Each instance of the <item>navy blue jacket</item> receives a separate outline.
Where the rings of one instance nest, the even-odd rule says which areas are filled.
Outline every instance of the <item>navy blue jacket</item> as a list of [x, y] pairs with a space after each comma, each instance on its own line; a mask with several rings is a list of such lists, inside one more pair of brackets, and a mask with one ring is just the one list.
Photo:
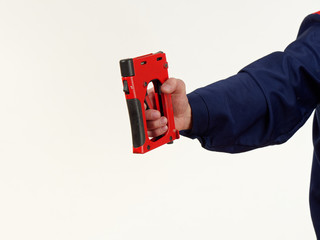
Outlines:
[[316, 107], [320, 104], [320, 15], [318, 13], [307, 16], [304, 20], [300, 28], [297, 39], [282, 52], [275, 52], [260, 59], [245, 67], [237, 74], [229, 78], [196, 90], [187, 96], [192, 109], [193, 127], [188, 131], [181, 131], [182, 135], [192, 138], [197, 138], [201, 143], [203, 147], [209, 150], [236, 153], [275, 144], [280, 144], [288, 140], [306, 121], [315, 109], [313, 132], [314, 153], [310, 191], [310, 205], [313, 222], [318, 239], [320, 239], [320, 130], [320, 107]]

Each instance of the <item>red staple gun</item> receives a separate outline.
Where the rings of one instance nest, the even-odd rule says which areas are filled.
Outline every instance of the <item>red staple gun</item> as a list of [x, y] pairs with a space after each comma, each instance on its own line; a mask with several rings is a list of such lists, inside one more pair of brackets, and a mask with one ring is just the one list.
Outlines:
[[[175, 127], [172, 103], [170, 94], [165, 94], [161, 92], [161, 86], [168, 78], [168, 62], [167, 64], [165, 53], [159, 51], [158, 53], [150, 54], [134, 58], [120, 60], [120, 64], [123, 86], [123, 90], [125, 94], [130, 119], [133, 147], [133, 153], [144, 153], [156, 148], [164, 144], [174, 142], [172, 141], [179, 138], [179, 131]], [[158, 137], [149, 138], [147, 131], [147, 125], [145, 115], [145, 109], [151, 108], [160, 111], [161, 115], [166, 117], [168, 121], [167, 125], [168, 129], [166, 133]], [[154, 89], [155, 104], [149, 99], [147, 90], [148, 86], [152, 82]]]

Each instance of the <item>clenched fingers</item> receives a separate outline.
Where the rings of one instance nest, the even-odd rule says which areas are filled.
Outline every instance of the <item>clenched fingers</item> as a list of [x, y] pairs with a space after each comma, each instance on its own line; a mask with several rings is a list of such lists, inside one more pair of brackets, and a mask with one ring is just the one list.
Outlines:
[[159, 136], [163, 134], [167, 131], [168, 127], [167, 126], [167, 122], [168, 122], [166, 117], [161, 116], [160, 112], [158, 110], [150, 109], [145, 112], [147, 122], [148, 136], [151, 137], [155, 137]]
[[169, 129], [168, 128], [167, 126], [163, 126], [165, 127], [158, 128], [154, 130], [148, 131], [148, 136], [151, 137], [157, 137], [165, 133], [167, 133], [165, 132]]
[[149, 109], [145, 111], [146, 120], [148, 121], [151, 120], [151, 121], [159, 119], [161, 116], [160, 112], [157, 110], [151, 109]]
[[160, 118], [155, 120], [151, 120], [147, 121], [147, 129], [149, 130], [153, 130], [166, 126], [167, 122], [167, 118], [166, 117], [162, 117]]

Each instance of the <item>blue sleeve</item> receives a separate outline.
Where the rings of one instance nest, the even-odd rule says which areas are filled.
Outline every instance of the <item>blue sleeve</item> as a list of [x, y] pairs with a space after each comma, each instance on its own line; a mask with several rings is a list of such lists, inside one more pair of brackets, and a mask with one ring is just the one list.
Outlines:
[[188, 95], [189, 102], [192, 110], [192, 129], [188, 131], [181, 131], [182, 135], [192, 138], [197, 138], [203, 147], [210, 150], [234, 153], [246, 151], [265, 146], [282, 143], [289, 139], [307, 120], [320, 101], [320, 15], [314, 14], [306, 17], [301, 26], [297, 39], [282, 52], [275, 52], [256, 61], [242, 69], [239, 73], [227, 79], [219, 81], [205, 87], [196, 90]]

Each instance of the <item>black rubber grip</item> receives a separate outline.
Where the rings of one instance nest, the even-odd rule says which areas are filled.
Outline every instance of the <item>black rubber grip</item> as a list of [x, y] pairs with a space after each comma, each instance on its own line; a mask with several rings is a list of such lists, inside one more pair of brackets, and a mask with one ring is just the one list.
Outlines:
[[137, 99], [127, 99], [127, 105], [130, 118], [130, 120], [132, 136], [133, 147], [136, 148], [142, 146], [145, 142], [146, 138], [144, 129], [144, 125], [142, 112], [141, 105], [140, 101]]

